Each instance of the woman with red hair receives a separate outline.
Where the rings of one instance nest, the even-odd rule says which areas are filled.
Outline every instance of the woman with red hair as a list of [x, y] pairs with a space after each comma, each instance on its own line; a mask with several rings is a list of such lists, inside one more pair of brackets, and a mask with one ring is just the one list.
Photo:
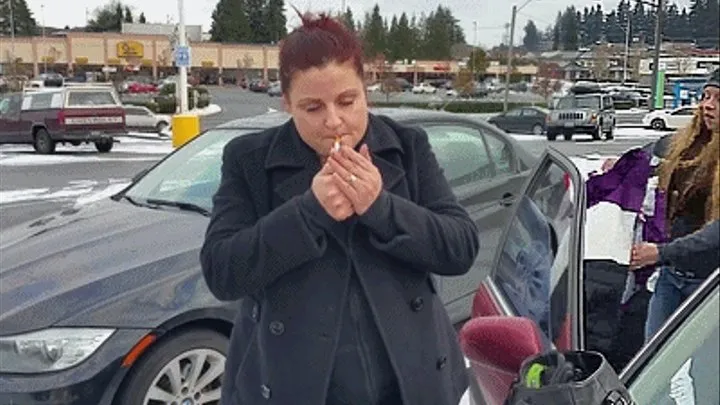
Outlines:
[[431, 274], [458, 275], [468, 272], [479, 250], [476, 226], [453, 195], [422, 130], [401, 125], [388, 118], [370, 113], [366, 96], [361, 43], [354, 33], [329, 16], [303, 16], [301, 25], [283, 41], [280, 51], [280, 77], [284, 104], [291, 117], [284, 125], [254, 134], [240, 136], [229, 143], [223, 153], [222, 177], [201, 254], [203, 273], [211, 292], [222, 301], [242, 300], [232, 334], [222, 390], [222, 404], [339, 405], [456, 405], [467, 387], [467, 374], [455, 331], [438, 296]]

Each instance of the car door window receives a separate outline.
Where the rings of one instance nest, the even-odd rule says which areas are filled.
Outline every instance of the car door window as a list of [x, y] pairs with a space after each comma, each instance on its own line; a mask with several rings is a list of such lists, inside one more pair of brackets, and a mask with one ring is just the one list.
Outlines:
[[496, 176], [508, 175], [514, 172], [512, 163], [513, 157], [511, 146], [506, 142], [492, 135], [485, 134], [485, 138], [492, 161], [495, 163], [495, 172]]
[[688, 317], [660, 348], [631, 385], [630, 391], [634, 399], [640, 404], [666, 405], [687, 404], [707, 405], [720, 403], [720, 392], [718, 388], [718, 377], [720, 370], [720, 297], [717, 287], [714, 292]]
[[533, 109], [523, 109], [522, 112], [522, 116], [525, 117], [537, 117], [543, 114], [540, 113], [540, 112]]
[[507, 117], [519, 117], [521, 114], [521, 110], [517, 109], [519, 110], [513, 110], [509, 111], [504, 115]]
[[685, 116], [692, 116], [694, 113], [694, 108], [685, 108], [674, 112], [672, 115]]
[[481, 132], [473, 128], [456, 125], [425, 125], [424, 128], [428, 134], [430, 143], [439, 165], [443, 168], [445, 176], [452, 187], [457, 187], [482, 181], [490, 180], [494, 175], [493, 166]]
[[570, 293], [568, 280], [573, 246], [572, 232], [577, 210], [572, 192], [578, 185], [572, 183], [571, 177], [561, 166], [549, 159], [535, 176], [533, 182], [517, 202], [516, 213], [510, 223], [492, 275], [493, 281], [506, 298], [516, 314], [534, 320], [550, 341], [558, 344], [559, 339], [566, 335], [562, 332], [570, 325]]

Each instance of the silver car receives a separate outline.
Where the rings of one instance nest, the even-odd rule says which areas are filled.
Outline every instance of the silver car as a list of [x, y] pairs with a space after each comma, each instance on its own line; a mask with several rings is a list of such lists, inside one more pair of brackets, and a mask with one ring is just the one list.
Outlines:
[[590, 134], [594, 140], [600, 140], [604, 133], [605, 139], [610, 140], [614, 138], [615, 118], [615, 112], [613, 100], [610, 95], [599, 93], [591, 93], [589, 94], [570, 94], [557, 100], [553, 109], [547, 117], [546, 128], [547, 139], [551, 141], [555, 140], [559, 134], [562, 134], [565, 140], [572, 140], [573, 134]]
[[128, 131], [149, 132], [153, 132], [161, 134], [170, 127], [171, 116], [156, 114], [146, 107], [142, 106], [124, 105], [126, 120], [126, 127]]

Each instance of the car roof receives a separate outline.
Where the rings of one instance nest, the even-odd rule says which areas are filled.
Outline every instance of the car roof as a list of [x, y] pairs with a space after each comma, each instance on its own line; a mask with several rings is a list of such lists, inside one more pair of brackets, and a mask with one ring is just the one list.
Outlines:
[[[466, 121], [480, 124], [488, 127], [491, 124], [485, 124], [480, 120], [467, 117], [462, 114], [453, 113], [442, 111], [425, 109], [403, 108], [389, 108], [370, 108], [372, 113], [378, 115], [384, 115], [396, 121], [435, 120], [442, 120], [451, 119], [455, 121]], [[219, 129], [257, 129], [268, 128], [280, 125], [291, 117], [288, 113], [277, 111], [250, 117], [242, 118], [227, 122], [216, 127]]]

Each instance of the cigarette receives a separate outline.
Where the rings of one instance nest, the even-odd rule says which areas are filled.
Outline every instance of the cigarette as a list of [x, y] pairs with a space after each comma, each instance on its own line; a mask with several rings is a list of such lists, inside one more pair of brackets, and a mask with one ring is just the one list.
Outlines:
[[340, 142], [340, 136], [336, 137], [333, 147], [333, 149], [335, 152], [339, 152], [340, 150], [341, 145]]

